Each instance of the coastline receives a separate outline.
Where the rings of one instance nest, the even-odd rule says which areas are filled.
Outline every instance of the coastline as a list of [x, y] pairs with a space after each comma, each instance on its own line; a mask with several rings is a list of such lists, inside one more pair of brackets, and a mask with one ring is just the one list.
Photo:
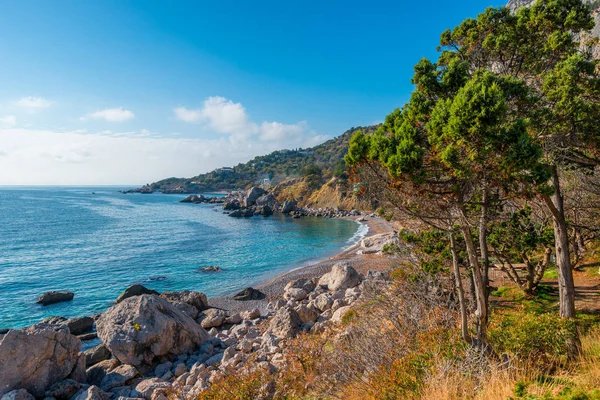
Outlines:
[[227, 296], [220, 296], [208, 299], [208, 303], [212, 307], [229, 311], [230, 314], [258, 308], [262, 313], [266, 311], [268, 303], [281, 298], [285, 287], [290, 281], [302, 278], [318, 278], [329, 271], [334, 264], [341, 262], [346, 262], [353, 266], [359, 273], [365, 274], [370, 270], [386, 270], [389, 266], [388, 259], [376, 254], [357, 254], [357, 250], [361, 247], [362, 239], [383, 233], [394, 232], [394, 226], [381, 217], [362, 216], [366, 221], [357, 221], [356, 217], [346, 219], [358, 222], [369, 229], [367, 233], [354, 244], [341, 250], [336, 254], [326, 259], [315, 261], [309, 264], [292, 269], [260, 283], [254, 287], [265, 294], [265, 298], [260, 300], [237, 301], [232, 298], [234, 294]]

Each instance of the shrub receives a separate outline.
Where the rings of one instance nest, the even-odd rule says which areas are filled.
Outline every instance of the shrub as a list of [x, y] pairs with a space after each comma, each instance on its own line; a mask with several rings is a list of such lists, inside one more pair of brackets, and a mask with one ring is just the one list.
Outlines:
[[522, 314], [517, 316], [510, 316], [503, 318], [498, 322], [492, 324], [489, 334], [491, 342], [498, 353], [508, 353], [520, 358], [552, 365], [561, 364], [568, 358], [568, 342], [575, 339], [577, 333], [575, 323], [571, 320], [564, 319], [554, 314]]

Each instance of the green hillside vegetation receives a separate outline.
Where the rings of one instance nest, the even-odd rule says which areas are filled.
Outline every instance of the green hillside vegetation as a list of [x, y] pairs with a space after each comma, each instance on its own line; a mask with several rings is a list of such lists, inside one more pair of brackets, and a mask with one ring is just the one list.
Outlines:
[[205, 174], [201, 174], [191, 178], [168, 178], [145, 186], [135, 191], [158, 192], [200, 193], [210, 191], [230, 190], [237, 188], [246, 188], [252, 185], [264, 183], [264, 179], [269, 179], [272, 184], [276, 184], [290, 177], [305, 177], [316, 186], [321, 182], [335, 176], [345, 179], [346, 167], [343, 157], [347, 154], [349, 140], [357, 130], [367, 133], [373, 132], [377, 126], [369, 126], [365, 127], [354, 127], [348, 130], [341, 135], [324, 143], [311, 148], [288, 149], [276, 151], [268, 155], [256, 157], [250, 161], [230, 168], [220, 168]]

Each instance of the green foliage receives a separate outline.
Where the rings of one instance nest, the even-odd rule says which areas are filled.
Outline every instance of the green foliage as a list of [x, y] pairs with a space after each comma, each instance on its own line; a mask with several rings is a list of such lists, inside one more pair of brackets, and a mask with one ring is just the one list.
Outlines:
[[[431, 228], [416, 233], [404, 230], [400, 231], [399, 236], [402, 241], [414, 245], [420, 260], [421, 267], [426, 273], [435, 274], [441, 272], [447, 272], [450, 268], [448, 264], [452, 262], [452, 256], [450, 251], [448, 233], [443, 231]], [[459, 257], [464, 257], [463, 251], [459, 251]]]
[[508, 353], [523, 359], [538, 361], [544, 365], [561, 364], [565, 362], [569, 353], [568, 341], [573, 340], [577, 334], [575, 321], [561, 318], [557, 315], [548, 313], [539, 315], [527, 313], [523, 314], [505, 317], [498, 323], [492, 325], [489, 334], [490, 340], [496, 352], [501, 353]]

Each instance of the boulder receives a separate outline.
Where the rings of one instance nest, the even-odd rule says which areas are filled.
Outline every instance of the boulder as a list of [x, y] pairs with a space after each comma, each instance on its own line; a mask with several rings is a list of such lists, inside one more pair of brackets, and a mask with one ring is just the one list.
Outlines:
[[2, 396], [0, 400], [35, 400], [35, 397], [30, 394], [27, 390], [23, 389], [18, 389], [7, 393]]
[[140, 382], [134, 387], [134, 392], [131, 394], [136, 397], [140, 397], [149, 400], [155, 398], [154, 396], [160, 393], [164, 395], [166, 389], [171, 387], [170, 383], [159, 378], [151, 378], [149, 379], [145, 379]]
[[73, 335], [79, 335], [90, 331], [93, 329], [94, 319], [88, 316], [84, 317], [72, 318], [66, 321], [65, 323]]
[[153, 290], [147, 288], [142, 285], [134, 284], [126, 289], [124, 292], [120, 294], [116, 300], [116, 303], [119, 303], [126, 299], [136, 296], [145, 295], [159, 295], [159, 293]]
[[184, 314], [195, 320], [198, 316], [199, 312], [197, 308], [187, 303], [177, 302], [173, 302], [172, 305]]
[[45, 306], [61, 302], [70, 301], [74, 298], [74, 293], [67, 291], [49, 291], [39, 296], [39, 297], [36, 303], [41, 304]]
[[297, 301], [305, 299], [311, 291], [315, 290], [316, 284], [313, 279], [301, 278], [290, 282], [285, 286], [283, 295], [285, 299], [290, 300], [297, 300]]
[[353, 267], [346, 263], [338, 263], [333, 266], [331, 272], [327, 273], [320, 278], [318, 284], [326, 286], [331, 291], [343, 290], [357, 286], [360, 282], [360, 276], [356, 270]]
[[283, 205], [281, 211], [283, 214], [287, 214], [296, 210], [297, 206], [297, 202], [292, 200], [288, 200], [283, 203]]
[[315, 307], [322, 312], [326, 311], [326, 310], [330, 309], [334, 301], [333, 297], [331, 295], [327, 293], [322, 293], [324, 294], [321, 294], [315, 298], [314, 303]]
[[192, 203], [196, 204], [204, 202], [208, 200], [202, 195], [197, 195], [193, 194], [188, 196], [179, 202], [186, 203]]
[[200, 292], [187, 290], [177, 292], [165, 292], [159, 296], [172, 303], [180, 302], [182, 303], [186, 303], [194, 307], [200, 312], [208, 307], [208, 303], [206, 295]]
[[266, 205], [262, 206], [257, 206], [256, 209], [255, 214], [257, 215], [268, 216], [273, 215], [273, 210], [270, 206]]
[[76, 394], [81, 388], [81, 384], [71, 379], [56, 382], [50, 386], [50, 388], [46, 391], [45, 396], [47, 398], [54, 398], [58, 400], [68, 400]]
[[111, 396], [107, 393], [101, 390], [98, 386], [92, 385], [86, 390], [82, 391], [73, 398], [73, 400], [109, 400]]
[[140, 374], [135, 367], [131, 365], [121, 365], [116, 368], [110, 372], [103, 378], [100, 386], [102, 390], [107, 391], [117, 387], [124, 386], [128, 382]]
[[262, 207], [267, 205], [270, 209], [274, 209], [277, 203], [277, 201], [274, 195], [270, 193], [269, 194], [265, 194], [261, 196], [256, 199], [256, 205]]
[[260, 300], [265, 298], [265, 294], [258, 290], [251, 287], [249, 287], [232, 296], [234, 300], [244, 301], [251, 300]]
[[114, 356], [122, 362], [138, 367], [144, 365], [151, 365], [156, 357], [178, 355], [194, 349], [204, 341], [210, 338], [207, 332], [192, 319], [178, 310], [169, 302], [155, 295], [142, 295], [129, 298], [112, 307], [99, 318], [96, 323], [99, 337]]
[[230, 200], [226, 200], [223, 204], [223, 209], [226, 210], [239, 210], [241, 207], [241, 203], [239, 199], [228, 199]]
[[341, 323], [343, 317], [347, 312], [351, 310], [351, 306], [345, 306], [338, 308], [333, 314], [331, 318], [331, 322], [336, 323], [336, 324]]
[[243, 203], [244, 207], [248, 207], [252, 206], [256, 204], [256, 200], [266, 192], [262, 189], [258, 187], [252, 187], [244, 194]]
[[84, 352], [86, 359], [86, 369], [93, 365], [97, 364], [102, 361], [107, 360], [111, 358], [111, 354], [107, 347], [103, 343], [97, 346]]
[[215, 266], [209, 266], [200, 268], [199, 269], [198, 271], [203, 272], [219, 272], [223, 269], [221, 267]]
[[319, 316], [319, 312], [315, 307], [311, 306], [307, 306], [303, 304], [302, 304], [295, 309], [303, 324], [304, 323], [315, 322]]
[[296, 311], [289, 307], [280, 308], [271, 320], [269, 326], [272, 333], [277, 337], [281, 339], [294, 337], [299, 332], [302, 321]]
[[120, 362], [115, 358], [103, 361], [98, 363], [87, 369], [87, 383], [93, 385], [100, 386], [103, 379], [108, 373], [119, 366]]
[[226, 312], [222, 310], [214, 308], [205, 310], [201, 313], [197, 320], [204, 329], [208, 329], [221, 326], [224, 322], [226, 317]]
[[21, 330], [11, 330], [0, 338], [0, 396], [15, 389], [25, 389], [36, 397], [42, 397], [52, 383], [69, 378], [72, 374], [81, 375], [79, 359], [81, 341], [70, 333], [66, 326], [43, 324], [37, 324]]
[[381, 253], [384, 246], [392, 244], [397, 245], [399, 244], [399, 239], [397, 233], [392, 232], [385, 233], [379, 234], [364, 238], [361, 242], [361, 250], [362, 254]]
[[256, 308], [253, 309], [248, 311], [246, 311], [242, 312], [241, 315], [242, 319], [246, 320], [250, 320], [258, 318], [261, 316], [260, 310]]

